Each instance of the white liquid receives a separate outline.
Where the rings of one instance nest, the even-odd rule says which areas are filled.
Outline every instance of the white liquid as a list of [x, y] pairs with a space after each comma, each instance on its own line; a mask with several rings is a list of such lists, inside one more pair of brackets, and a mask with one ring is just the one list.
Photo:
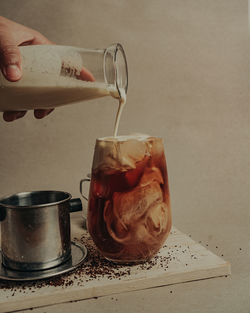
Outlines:
[[120, 89], [120, 92], [119, 105], [116, 117], [114, 129], [114, 133], [113, 136], [116, 137], [117, 137], [118, 130], [121, 116], [122, 112], [126, 102], [126, 94], [124, 89]]
[[27, 82], [27, 78], [24, 83], [23, 81], [8, 83], [0, 88], [0, 112], [9, 111], [14, 111], [38, 109], [49, 109], [79, 101], [87, 100], [107, 96], [111, 96], [119, 100], [119, 105], [115, 120], [114, 133], [114, 137], [117, 136], [121, 115], [126, 102], [126, 94], [124, 89], [120, 89], [121, 95], [120, 99], [119, 96], [118, 91], [103, 83], [88, 82], [75, 80], [65, 77], [61, 77], [57, 79], [57, 83], [54, 87], [50, 77], [43, 74], [43, 79], [39, 82], [39, 86], [33, 82], [33, 86]]
[[[8, 83], [0, 88], [0, 112], [9, 111], [21, 110], [42, 109], [53, 108], [74, 102], [93, 99], [110, 95], [117, 97], [118, 95], [117, 91], [111, 90], [109, 86], [103, 83], [99, 83], [80, 81], [65, 77], [59, 77], [56, 82], [52, 81], [50, 76], [44, 74], [38, 85], [35, 80], [33, 83], [27, 81], [27, 78], [23, 81]], [[36, 79], [37, 81], [37, 74]]]

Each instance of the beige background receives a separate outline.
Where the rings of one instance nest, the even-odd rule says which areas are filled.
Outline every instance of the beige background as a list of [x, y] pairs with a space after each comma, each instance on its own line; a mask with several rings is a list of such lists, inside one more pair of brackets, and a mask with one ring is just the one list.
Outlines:
[[[87, 312], [151, 312], [250, 312], [250, 272], [249, 268], [250, 208], [250, 83], [250, 39], [248, 31], [247, 0], [179, 0], [143, 1], [107, 0], [103, 1], [77, 0], [67, 1], [51, 0], [1, 0], [0, 5], [1, 15], [36, 29], [58, 44], [92, 47], [104, 47], [114, 42], [121, 42], [126, 50], [129, 69], [129, 85], [127, 106], [121, 119], [120, 135], [136, 131], [162, 136], [165, 144], [170, 183], [174, 224], [181, 230], [189, 234], [232, 263], [232, 277], [214, 279], [119, 295], [116, 302], [110, 297], [58, 306], [58, 310], [82, 312], [83, 305]], [[117, 103], [112, 97], [72, 105], [60, 108], [43, 120], [35, 120], [31, 111], [25, 118], [12, 123], [0, 122], [0, 196], [25, 190], [54, 189], [69, 191], [75, 196], [79, 196], [79, 180], [90, 170], [95, 138], [112, 133]], [[56, 312], [54, 306], [45, 312]]]

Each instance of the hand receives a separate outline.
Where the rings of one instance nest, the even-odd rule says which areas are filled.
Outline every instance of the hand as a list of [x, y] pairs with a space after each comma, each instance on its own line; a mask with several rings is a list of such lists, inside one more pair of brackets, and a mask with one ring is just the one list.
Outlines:
[[[2, 72], [6, 79], [12, 82], [18, 81], [22, 76], [22, 70], [21, 57], [20, 52], [18, 46], [26, 45], [47, 44], [53, 44], [48, 39], [38, 32], [34, 30], [9, 20], [5, 18], [0, 16], [0, 67]], [[26, 114], [26, 111], [8, 111], [3, 114], [4, 120], [10, 122], [22, 117]], [[34, 116], [39, 119], [44, 117], [54, 110], [53, 109], [45, 110], [38, 109], [40, 110], [34, 110]]]

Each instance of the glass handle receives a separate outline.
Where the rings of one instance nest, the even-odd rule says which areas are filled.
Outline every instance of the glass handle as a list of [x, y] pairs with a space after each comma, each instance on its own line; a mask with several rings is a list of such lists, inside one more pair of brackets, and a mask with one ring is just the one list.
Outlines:
[[[87, 201], [88, 201], [88, 197], [83, 193], [83, 185], [85, 182], [89, 182], [92, 180], [90, 179], [91, 175], [89, 174], [87, 174], [87, 178], [82, 179], [80, 182], [80, 192], [83, 198]], [[87, 229], [87, 209], [83, 207], [82, 211], [83, 221], [83, 227], [86, 231]]]
[[89, 178], [84, 178], [86, 179], [82, 179], [80, 182], [80, 192], [83, 198], [87, 201], [88, 201], [88, 197], [83, 194], [83, 183], [85, 182], [89, 182], [92, 180]]

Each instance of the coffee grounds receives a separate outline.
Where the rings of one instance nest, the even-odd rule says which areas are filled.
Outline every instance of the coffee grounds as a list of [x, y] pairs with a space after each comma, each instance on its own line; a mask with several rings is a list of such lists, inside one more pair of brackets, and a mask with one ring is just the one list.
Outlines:
[[165, 244], [162, 248], [165, 248], [165, 255], [157, 254], [152, 260], [136, 265], [118, 264], [107, 260], [100, 254], [93, 242], [88, 233], [85, 233], [80, 239], [74, 238], [73, 241], [83, 244], [88, 248], [88, 254], [86, 260], [76, 269], [72, 272], [54, 277], [46, 279], [27, 282], [3, 281], [0, 281], [0, 290], [9, 290], [10, 297], [20, 293], [34, 293], [40, 289], [46, 287], [50, 288], [52, 287], [69, 288], [72, 286], [78, 286], [83, 287], [92, 281], [101, 280], [120, 280], [128, 278], [132, 275], [142, 271], [148, 271], [152, 269], [161, 269], [165, 271], [175, 266], [176, 262], [182, 262], [184, 266], [188, 266], [193, 262], [198, 260], [198, 256], [191, 251], [189, 245], [177, 245], [169, 246]]
[[[117, 264], [106, 259], [102, 256], [96, 248], [92, 240], [86, 232], [80, 239], [74, 238], [74, 241], [84, 244], [88, 250], [88, 254], [86, 260], [73, 272], [46, 279], [27, 282], [4, 281], [0, 281], [0, 289], [10, 289], [13, 297], [18, 292], [34, 292], [38, 289], [48, 286], [50, 286], [66, 288], [75, 284], [78, 286], [83, 286], [87, 283], [94, 280], [99, 280], [105, 277], [106, 279], [111, 280], [118, 279], [119, 281], [123, 277], [131, 275], [131, 270], [134, 265], [127, 265]], [[171, 261], [171, 256], [167, 257], [163, 257], [158, 255], [150, 261], [136, 265], [140, 270], [151, 270], [156, 264], [167, 269], [168, 267], [168, 262]]]

